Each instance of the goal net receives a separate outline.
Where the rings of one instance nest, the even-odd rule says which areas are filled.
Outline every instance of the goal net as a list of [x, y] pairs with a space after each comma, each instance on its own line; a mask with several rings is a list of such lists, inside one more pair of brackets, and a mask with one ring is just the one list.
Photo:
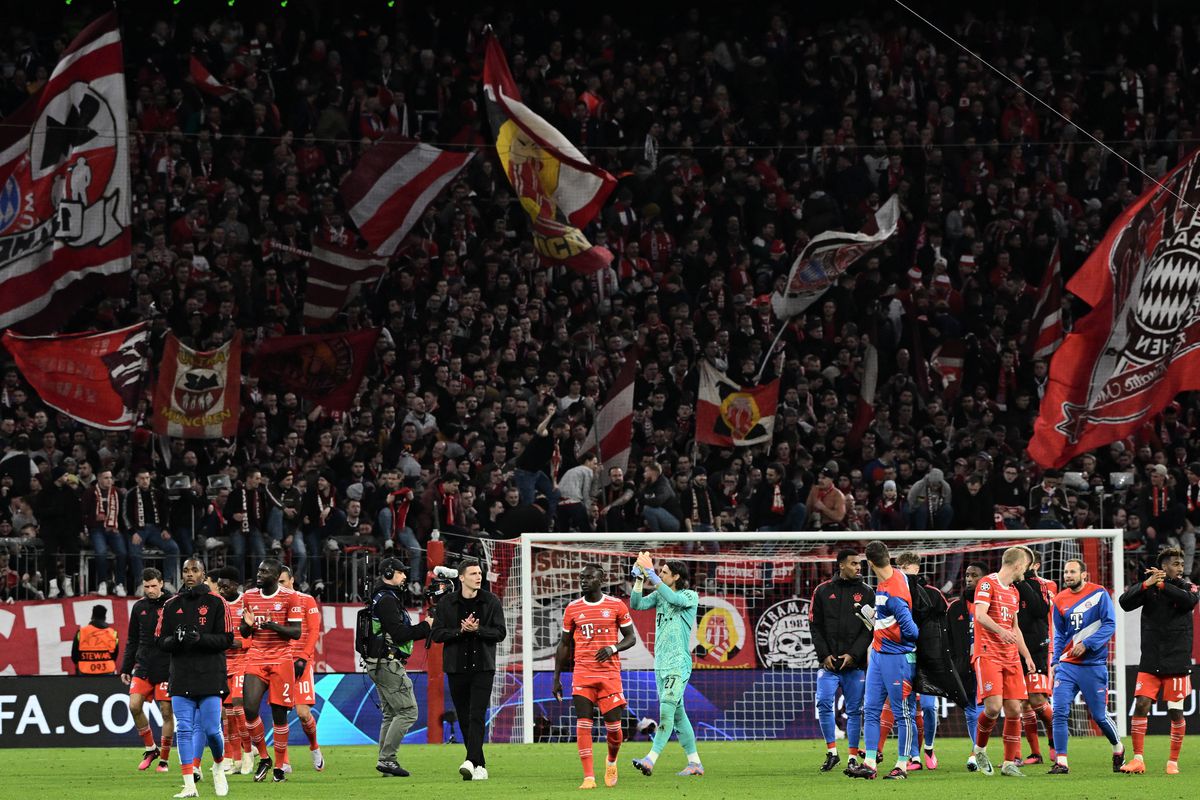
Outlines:
[[[951, 600], [962, 595], [964, 566], [979, 562], [987, 574], [999, 569], [1002, 552], [1013, 544], [1026, 544], [1042, 557], [1041, 575], [1060, 584], [1065, 561], [1081, 557], [1088, 567], [1090, 580], [1108, 588], [1115, 601], [1125, 582], [1119, 531], [1062, 530], [1058, 531], [1015, 531], [732, 533], [677, 534], [665, 542], [662, 534], [528, 534], [520, 540], [494, 542], [488, 578], [491, 590], [501, 598], [509, 635], [498, 649], [497, 677], [493, 692], [490, 725], [492, 742], [573, 741], [575, 720], [570, 695], [570, 673], [563, 673], [564, 699], [558, 702], [552, 695], [554, 656], [566, 605], [579, 596], [579, 572], [585, 564], [599, 564], [606, 576], [605, 593], [627, 602], [633, 584], [628, 574], [639, 550], [651, 549], [656, 559], [677, 558], [688, 562], [700, 598], [693, 644], [694, 667], [685, 702], [699, 740], [750, 740], [819, 737], [815, 697], [818, 664], [809, 629], [809, 607], [815, 586], [834, 575], [836, 552], [843, 547], [863, 547], [870, 538], [885, 539], [894, 557], [909, 550], [920, 555], [922, 576]], [[637, 634], [636, 646], [620, 654], [623, 686], [628, 705], [625, 722], [627, 738], [645, 738], [659, 711], [653, 669], [655, 613], [631, 610]], [[1119, 612], [1110, 662], [1109, 705], [1123, 735], [1125, 683], [1122, 616]], [[939, 735], [964, 736], [966, 732], [962, 710], [939, 700]], [[1084, 707], [1077, 697], [1071, 716], [1072, 735], [1094, 735]], [[844, 715], [838, 698], [838, 728], [844, 730]], [[864, 565], [864, 579], [875, 582]]]

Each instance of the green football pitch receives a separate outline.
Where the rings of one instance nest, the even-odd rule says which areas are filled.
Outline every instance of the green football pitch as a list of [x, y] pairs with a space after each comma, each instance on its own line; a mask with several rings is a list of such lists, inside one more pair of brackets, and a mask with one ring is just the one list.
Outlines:
[[[1147, 774], [1139, 777], [1111, 773], [1111, 749], [1101, 738], [1089, 737], [1071, 741], [1071, 775], [1047, 776], [1047, 766], [1026, 767], [1027, 780], [966, 773], [964, 764], [969, 748], [965, 738], [938, 741], [939, 769], [914, 773], [906, 782], [850, 780], [838, 771], [822, 775], [823, 744], [815, 741], [774, 741], [735, 743], [699, 743], [707, 775], [699, 778], [679, 778], [673, 774], [684, 766], [684, 757], [674, 742], [659, 761], [657, 772], [647, 779], [628, 764], [648, 750], [647, 741], [628, 742], [621, 751], [619, 785], [611, 790], [602, 785], [591, 795], [666, 798], [752, 800], [759, 798], [817, 797], [821, 800], [886, 795], [935, 800], [962, 800], [998, 790], [1024, 796], [1088, 798], [1195, 797], [1200, 766], [1193, 767], [1185, 741], [1180, 776], [1163, 774], [1168, 743], [1166, 736], [1147, 739]], [[456, 771], [465, 754], [461, 744], [406, 746], [400, 752], [400, 762], [414, 774], [409, 778], [384, 778], [374, 771], [375, 750], [365, 747], [332, 747], [324, 750], [327, 767], [323, 774], [312, 771], [306, 748], [292, 748], [293, 773], [285, 784], [254, 784], [250, 776], [232, 776], [229, 797], [349, 800], [385, 797], [535, 799], [577, 796], [581, 773], [574, 745], [498, 745], [488, 748], [490, 781], [464, 783]], [[138, 749], [0, 749], [0, 780], [6, 797], [14, 800], [170, 798], [181, 786], [177, 765], [170, 774], [137, 773]], [[201, 798], [214, 797], [207, 775], [199, 788]], [[1002, 743], [997, 739], [989, 750], [998, 765]], [[597, 754], [604, 753], [602, 739], [596, 745]]]

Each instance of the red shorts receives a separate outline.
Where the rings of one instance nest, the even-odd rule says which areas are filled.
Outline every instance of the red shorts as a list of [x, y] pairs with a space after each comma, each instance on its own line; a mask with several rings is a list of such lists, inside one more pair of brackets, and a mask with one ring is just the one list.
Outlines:
[[243, 697], [243, 689], [245, 674], [244, 672], [239, 671], [228, 675], [228, 686], [229, 692], [224, 701], [224, 705], [230, 706], [235, 705], [240, 705]]
[[1050, 696], [1053, 691], [1053, 676], [1052, 671], [1045, 673], [1029, 673], [1025, 675], [1025, 682], [1027, 693], [1031, 695], [1036, 693]]
[[313, 668], [310, 660], [300, 678], [293, 680], [292, 696], [296, 705], [314, 706], [316, 698]]
[[246, 664], [245, 671], [245, 676], [255, 676], [268, 685], [267, 697], [269, 704], [290, 707], [295, 706], [292, 694], [292, 683], [294, 679], [293, 662], [289, 659], [283, 662], [271, 664]]
[[977, 702], [982, 702], [986, 697], [999, 695], [1006, 699], [1015, 699], [1024, 700], [1028, 697], [1025, 679], [1019, 662], [998, 663], [992, 660], [981, 657], [974, 661], [977, 690]]
[[572, 686], [572, 694], [589, 700], [600, 710], [601, 714], [605, 714], [610, 710], [627, 704], [623, 691], [620, 675], [616, 674], [612, 676], [585, 678], [578, 682], [574, 682]]
[[1163, 702], [1182, 702], [1191, 692], [1190, 675], [1161, 676], [1140, 672], [1136, 676], [1135, 696], [1157, 700], [1161, 690]]
[[144, 699], [161, 702], [170, 700], [169, 689], [169, 683], [166, 681], [156, 684], [152, 684], [144, 678], [133, 676], [129, 688], [130, 695], [137, 694], [141, 695]]

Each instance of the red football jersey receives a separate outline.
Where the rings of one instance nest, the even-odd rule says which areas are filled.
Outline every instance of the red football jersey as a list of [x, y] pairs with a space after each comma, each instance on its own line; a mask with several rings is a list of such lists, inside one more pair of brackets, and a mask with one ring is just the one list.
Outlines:
[[244, 663], [247, 650], [250, 646], [251, 640], [242, 637], [240, 633], [240, 625], [242, 618], [244, 603], [244, 595], [240, 595], [232, 601], [225, 601], [228, 608], [230, 617], [233, 621], [233, 628], [234, 646], [226, 651], [226, 658], [227, 672], [232, 676], [244, 673]]
[[297, 592], [303, 611], [302, 633], [300, 639], [292, 640], [292, 653], [294, 658], [303, 658], [311, 662], [315, 657], [316, 647], [323, 630], [320, 608], [314, 597], [301, 592]]
[[620, 677], [620, 656], [615, 654], [604, 662], [596, 662], [595, 655], [601, 649], [608, 646], [615, 647], [622, 637], [619, 628], [633, 624], [628, 608], [622, 601], [604, 594], [597, 603], [590, 603], [581, 597], [573, 601], [564, 609], [563, 632], [572, 634], [574, 643], [574, 680]]
[[[242, 597], [244, 608], [250, 610], [258, 626], [266, 620], [281, 625], [304, 622], [303, 607], [298, 593], [280, 586], [274, 595], [266, 596], [257, 588], [246, 591]], [[292, 660], [292, 641], [275, 632], [257, 627], [252, 634], [246, 662], [257, 665], [276, 664]]]
[[[1013, 630], [1017, 627], [1017, 616], [1020, 604], [1019, 594], [1014, 584], [1010, 584], [1006, 587], [1001, 584], [997, 573], [993, 573], [979, 580], [976, 587], [974, 600], [976, 604], [988, 603], [987, 615], [993, 619], [1001, 628]], [[982, 625], [976, 623], [973, 658], [983, 657], [999, 663], [1019, 663], [1019, 651], [1016, 644], [1005, 644], [994, 634]]]

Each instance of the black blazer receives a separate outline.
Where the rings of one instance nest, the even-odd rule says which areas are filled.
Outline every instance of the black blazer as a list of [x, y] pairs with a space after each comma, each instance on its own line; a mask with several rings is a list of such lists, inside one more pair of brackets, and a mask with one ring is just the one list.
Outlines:
[[[506, 638], [507, 634], [502, 605], [494, 594], [481, 589], [476, 597], [470, 600], [462, 598], [461, 589], [444, 596], [436, 607], [431, 635], [433, 642], [444, 642], [443, 659], [443, 670], [448, 674], [494, 671], [496, 667], [495, 645]], [[472, 633], [463, 633], [459, 624], [473, 612], [480, 623], [479, 631]]]

